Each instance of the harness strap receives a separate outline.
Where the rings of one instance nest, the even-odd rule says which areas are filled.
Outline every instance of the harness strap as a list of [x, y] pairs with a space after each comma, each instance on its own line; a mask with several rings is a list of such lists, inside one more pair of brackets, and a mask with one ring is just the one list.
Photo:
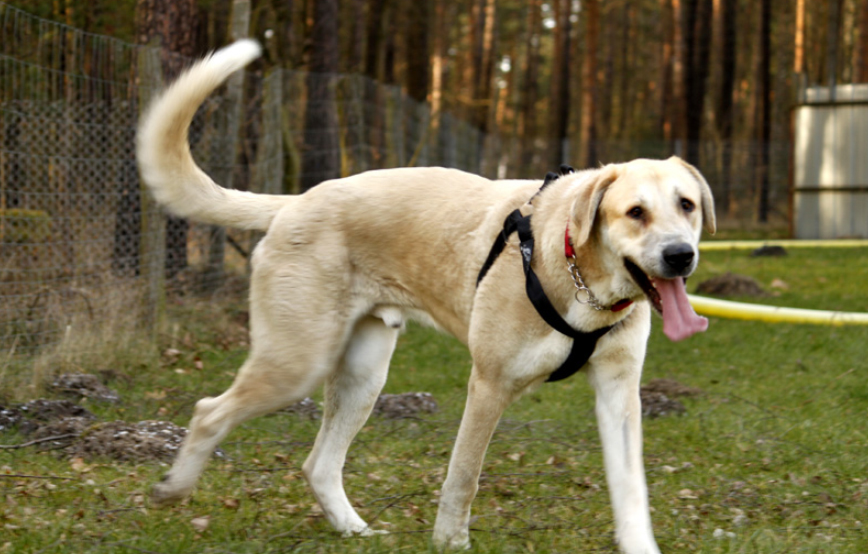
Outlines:
[[574, 339], [570, 353], [561, 366], [548, 377], [547, 382], [553, 382], [569, 377], [582, 368], [594, 352], [598, 339], [612, 329], [612, 325], [589, 332], [578, 331], [571, 327], [561, 316], [548, 299], [537, 276], [532, 268], [532, 261], [534, 242], [530, 224], [531, 216], [523, 216], [516, 208], [505, 220], [503, 229], [496, 239], [477, 280], [477, 287], [504, 248], [511, 234], [517, 230], [523, 267], [526, 278], [526, 294], [540, 316], [546, 323], [559, 332]]

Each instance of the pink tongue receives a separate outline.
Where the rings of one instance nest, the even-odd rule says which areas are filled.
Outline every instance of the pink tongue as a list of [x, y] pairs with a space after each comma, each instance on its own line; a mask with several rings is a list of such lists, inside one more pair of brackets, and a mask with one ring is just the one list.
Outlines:
[[660, 296], [663, 310], [664, 332], [671, 341], [679, 341], [687, 338], [698, 332], [704, 332], [708, 326], [708, 320], [696, 314], [689, 303], [683, 278], [673, 279], [652, 279], [653, 283]]

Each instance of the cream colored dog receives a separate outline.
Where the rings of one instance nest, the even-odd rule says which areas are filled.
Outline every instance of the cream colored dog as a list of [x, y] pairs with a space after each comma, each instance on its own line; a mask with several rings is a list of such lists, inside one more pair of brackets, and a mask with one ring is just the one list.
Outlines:
[[[708, 325], [689, 308], [683, 281], [696, 268], [700, 229], [715, 230], [714, 209], [709, 187], [697, 170], [675, 157], [664, 161], [641, 160], [563, 175], [528, 203], [540, 188], [541, 181], [493, 181], [449, 168], [383, 169], [323, 183], [298, 196], [262, 195], [220, 188], [196, 165], [190, 153], [186, 131], [199, 104], [229, 76], [260, 54], [258, 44], [242, 40], [201, 61], [178, 79], [153, 106], [139, 128], [138, 155], [142, 176], [158, 201], [176, 215], [230, 227], [268, 231], [253, 253], [250, 304], [251, 353], [227, 392], [198, 401], [188, 436], [170, 472], [151, 492], [154, 504], [168, 504], [189, 495], [215, 447], [241, 422], [297, 402], [325, 384], [323, 424], [303, 471], [327, 519], [340, 533], [373, 533], [351, 505], [342, 485], [342, 470], [349, 445], [369, 415], [385, 380], [402, 321], [413, 318], [436, 326], [468, 345], [473, 361], [466, 406], [441, 496], [433, 539], [438, 546], [468, 546], [470, 511], [487, 446], [506, 406], [541, 383], [566, 359], [573, 341], [545, 324], [527, 298], [520, 254], [513, 237], [477, 288], [477, 276], [507, 215], [515, 209], [532, 212], [536, 249], [531, 262], [552, 305], [574, 329], [590, 331], [610, 325], [584, 369], [596, 393], [598, 421], [620, 549], [631, 554], [659, 552], [652, 533], [643, 464], [639, 385], [653, 307], [662, 313], [665, 333], [677, 341]], [[577, 271], [590, 292], [577, 293], [577, 279], [570, 273], [565, 255], [565, 234], [575, 247]]]

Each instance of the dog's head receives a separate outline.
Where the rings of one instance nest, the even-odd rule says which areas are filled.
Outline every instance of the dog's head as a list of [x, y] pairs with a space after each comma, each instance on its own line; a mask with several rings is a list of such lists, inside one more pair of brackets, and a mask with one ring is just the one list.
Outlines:
[[664, 319], [664, 332], [673, 340], [680, 340], [706, 328], [707, 321], [693, 313], [686, 296], [685, 279], [695, 270], [698, 260], [698, 243], [703, 226], [710, 233], [715, 233], [716, 223], [712, 195], [707, 182], [695, 168], [675, 156], [667, 160], [640, 160], [604, 167], [581, 191], [573, 206], [572, 218], [576, 228], [575, 243], [580, 245], [590, 240], [598, 241], [608, 260], [615, 260], [615, 266], [607, 269], [622, 275], [616, 282], [626, 296], [645, 295]]

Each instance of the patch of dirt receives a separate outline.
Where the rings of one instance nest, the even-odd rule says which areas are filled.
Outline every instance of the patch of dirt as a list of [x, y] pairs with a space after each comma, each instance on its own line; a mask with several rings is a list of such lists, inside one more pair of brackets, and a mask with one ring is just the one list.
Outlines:
[[775, 245], [766, 245], [752, 251], [751, 256], [754, 257], [781, 257], [789, 255], [784, 247]]
[[[93, 424], [93, 420], [85, 417], [65, 417], [47, 423], [38, 427], [32, 434], [33, 439], [39, 439], [67, 435], [78, 435]], [[69, 437], [65, 442], [71, 443], [75, 437]]]
[[689, 386], [672, 379], [661, 378], [652, 380], [640, 388], [640, 394], [643, 416], [649, 418], [653, 418], [686, 413], [686, 408], [676, 397], [692, 397], [704, 394], [701, 389]]
[[87, 421], [94, 421], [97, 417], [88, 410], [69, 400], [57, 400], [37, 399], [15, 407], [3, 410], [7, 415], [5, 419], [10, 422], [14, 421], [20, 432], [26, 435], [33, 434], [48, 423], [67, 418], [81, 418]]
[[[36, 448], [52, 450], [63, 449], [63, 453], [71, 458], [79, 457], [85, 459], [104, 457], [126, 462], [170, 461], [174, 458], [188, 431], [170, 422], [149, 420], [136, 423], [129, 423], [121, 421], [107, 422], [96, 422], [96, 416], [84, 408], [69, 400], [57, 400], [37, 399], [22, 405], [9, 408], [0, 407], [0, 433], [16, 428], [22, 433], [28, 435]], [[218, 448], [214, 453], [218, 457], [226, 457], [225, 452]]]
[[392, 394], [382, 394], [378, 399], [373, 410], [374, 414], [385, 418], [396, 419], [412, 417], [416, 417], [421, 413], [434, 413], [438, 411], [439, 407], [436, 401], [430, 393], [424, 392], [418, 392], [416, 393]]
[[7, 408], [0, 406], [0, 432], [7, 432], [18, 426], [18, 425], [22, 418], [21, 412], [16, 408]]
[[696, 293], [716, 296], [733, 296], [764, 297], [769, 295], [756, 280], [748, 276], [728, 272], [724, 274], [699, 283], [696, 289]]
[[686, 408], [679, 400], [671, 399], [666, 395], [660, 392], [646, 391], [644, 388], [640, 390], [640, 397], [643, 417], [648, 418], [653, 418], [686, 413]]
[[121, 421], [117, 421], [93, 425], [80, 435], [76, 441], [66, 450], [71, 457], [79, 457], [86, 459], [105, 457], [120, 461], [133, 462], [156, 461], [171, 461], [175, 456], [188, 430], [169, 422], [148, 420], [132, 424]]
[[120, 397], [117, 392], [110, 389], [103, 384], [98, 377], [88, 374], [64, 374], [57, 377], [50, 386], [51, 390], [66, 396], [83, 397], [98, 401], [116, 403], [120, 401]]
[[689, 397], [698, 396], [704, 394], [703, 390], [698, 388], [685, 385], [673, 379], [661, 378], [650, 380], [646, 385], [642, 386], [642, 390], [649, 392], [654, 392], [664, 394], [670, 397]]

